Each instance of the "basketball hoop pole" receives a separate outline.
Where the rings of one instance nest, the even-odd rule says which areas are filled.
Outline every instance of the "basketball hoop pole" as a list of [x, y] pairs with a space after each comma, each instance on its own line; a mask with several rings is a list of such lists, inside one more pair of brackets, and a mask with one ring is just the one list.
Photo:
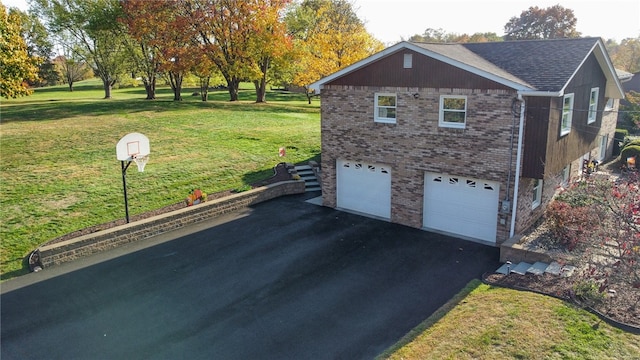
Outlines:
[[126, 223], [130, 222], [129, 216], [128, 203], [127, 195], [126, 176], [126, 172], [131, 163], [129, 160], [125, 166], [125, 161], [121, 161], [122, 176], [123, 184], [123, 189], [125, 208], [126, 219]]

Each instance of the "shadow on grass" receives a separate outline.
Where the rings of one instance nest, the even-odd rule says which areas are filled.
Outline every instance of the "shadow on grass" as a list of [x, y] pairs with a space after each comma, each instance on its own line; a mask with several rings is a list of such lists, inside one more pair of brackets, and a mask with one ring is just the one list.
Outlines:
[[[246, 173], [242, 176], [242, 180], [245, 185], [242, 189], [237, 189], [235, 190], [245, 191], [250, 189], [252, 185], [264, 185], [276, 182], [282, 178], [279, 176], [283, 174], [277, 174], [275, 170], [278, 165], [279, 164], [275, 164], [273, 168], [264, 170]], [[315, 161], [320, 164], [321, 153], [318, 153], [313, 156], [296, 164], [308, 164], [309, 161]], [[284, 159], [283, 162], [287, 162]]]
[[209, 94], [209, 101], [205, 102], [201, 101], [200, 96], [183, 95], [183, 101], [173, 101], [173, 95], [169, 92], [166, 97], [166, 91], [159, 91], [157, 100], [146, 100], [144, 91], [137, 88], [118, 90], [119, 93], [140, 94], [140, 98], [118, 99], [116, 93], [112, 99], [83, 98], [77, 99], [66, 98], [25, 101], [14, 104], [10, 104], [2, 108], [2, 123], [15, 122], [26, 122], [50, 120], [57, 120], [82, 116], [97, 116], [117, 113], [160, 112], [179, 109], [190, 110], [207, 110], [220, 109], [237, 111], [282, 113], [299, 112], [314, 113], [318, 111], [317, 106], [310, 106], [303, 103], [304, 95], [300, 94], [284, 92], [268, 92], [267, 97], [267, 103], [260, 104], [248, 102], [255, 99], [255, 91], [244, 90], [240, 92], [240, 98], [238, 102], [230, 102], [228, 93], [224, 90], [214, 91]]
[[430, 316], [410, 331], [397, 342], [375, 358], [377, 360], [387, 359], [404, 346], [410, 343], [421, 334], [440, 320], [450, 311], [458, 305], [462, 301], [473, 291], [483, 284], [479, 279], [472, 280], [462, 289], [446, 303], [443, 305]]

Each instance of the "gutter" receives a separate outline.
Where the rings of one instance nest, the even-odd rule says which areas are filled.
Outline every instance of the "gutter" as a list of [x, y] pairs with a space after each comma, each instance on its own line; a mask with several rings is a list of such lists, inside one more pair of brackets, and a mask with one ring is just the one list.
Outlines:
[[517, 213], [518, 197], [520, 177], [521, 170], [523, 138], [524, 124], [526, 104], [523, 96], [542, 97], [560, 97], [564, 96], [564, 87], [562, 90], [553, 92], [549, 91], [517, 91], [517, 99], [521, 102], [520, 109], [520, 118], [518, 140], [516, 160], [516, 167], [513, 202], [512, 207], [512, 214], [509, 238], [512, 238], [515, 234], [515, 226]]
[[518, 198], [519, 187], [520, 173], [522, 153], [523, 137], [524, 122], [525, 116], [525, 111], [526, 105], [522, 94], [519, 90], [517, 97], [517, 99], [521, 102], [520, 107], [520, 118], [518, 134], [518, 140], [516, 160], [516, 166], [515, 179], [511, 221], [510, 232], [509, 238], [513, 237], [515, 233], [515, 228], [517, 212]]

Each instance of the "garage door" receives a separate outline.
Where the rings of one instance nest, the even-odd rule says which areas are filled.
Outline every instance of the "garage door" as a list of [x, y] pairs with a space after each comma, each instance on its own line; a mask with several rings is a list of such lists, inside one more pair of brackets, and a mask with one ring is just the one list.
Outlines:
[[495, 182], [449, 175], [430, 173], [426, 173], [425, 177], [423, 223], [424, 227], [463, 236], [492, 242], [496, 242], [497, 217], [499, 198], [499, 184]]
[[391, 211], [391, 173], [389, 167], [384, 165], [342, 160], [337, 160], [337, 204], [338, 208], [345, 209], [389, 219]]

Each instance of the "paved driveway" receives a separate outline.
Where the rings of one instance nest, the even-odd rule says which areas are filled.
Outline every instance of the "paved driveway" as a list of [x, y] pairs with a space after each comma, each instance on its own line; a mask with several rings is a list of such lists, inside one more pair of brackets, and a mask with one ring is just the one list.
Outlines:
[[272, 200], [245, 211], [212, 221], [208, 229], [167, 241], [152, 240], [148, 246], [110, 259], [105, 254], [70, 265], [52, 268], [3, 283], [1, 301], [1, 356], [3, 360], [15, 359], [370, 359], [380, 353], [441, 306], [470, 280], [498, 267], [498, 249], [304, 203], [305, 194]]

